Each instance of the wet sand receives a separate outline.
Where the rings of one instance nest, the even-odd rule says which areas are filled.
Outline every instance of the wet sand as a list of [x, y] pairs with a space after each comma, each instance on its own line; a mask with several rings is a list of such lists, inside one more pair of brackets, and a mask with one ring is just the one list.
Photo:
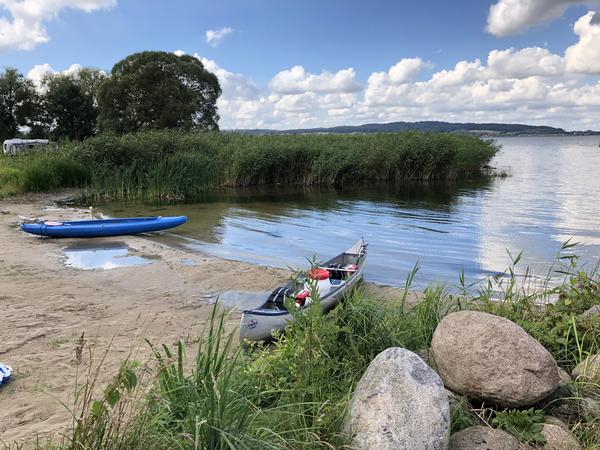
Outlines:
[[[147, 264], [104, 269], [83, 270], [66, 264], [78, 262], [66, 257], [64, 249], [74, 245], [81, 249], [82, 240], [40, 238], [20, 232], [18, 215], [58, 220], [90, 218], [89, 210], [57, 206], [55, 202], [73, 193], [44, 194], [0, 200], [0, 361], [11, 365], [15, 371], [12, 382], [0, 388], [0, 443], [27, 443], [38, 438], [59, 441], [71, 423], [71, 414], [63, 404], [73, 405], [76, 374], [104, 359], [98, 381], [99, 386], [105, 385], [116, 373], [121, 362], [130, 356], [139, 361], [150, 361], [150, 352], [144, 338], [155, 344], [175, 345], [179, 339], [192, 343], [201, 334], [217, 294], [223, 291], [268, 291], [288, 280], [289, 271], [215, 258], [164, 245], [157, 236], [148, 238], [131, 236], [85, 240], [101, 247], [126, 249], [127, 257], [138, 258]], [[86, 344], [79, 370], [76, 363], [75, 350], [83, 333]], [[229, 318], [229, 326], [234, 329], [241, 316], [233, 311]], [[371, 286], [368, 291], [376, 294], [379, 288]], [[79, 382], [85, 381], [85, 375], [79, 375]], [[390, 289], [382, 289], [387, 297]], [[90, 362], [89, 349], [93, 352]]]

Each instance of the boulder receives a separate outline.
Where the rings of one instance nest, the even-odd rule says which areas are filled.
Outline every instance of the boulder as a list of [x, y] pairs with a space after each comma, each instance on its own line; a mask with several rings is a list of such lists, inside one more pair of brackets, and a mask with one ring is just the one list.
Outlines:
[[583, 316], [587, 316], [589, 317], [593, 316], [600, 317], [600, 305], [594, 305], [583, 313]]
[[546, 450], [583, 450], [581, 445], [568, 429], [563, 426], [553, 423], [544, 423], [541, 433], [547, 442], [539, 448]]
[[504, 318], [490, 314], [476, 311], [460, 311], [448, 315], [439, 324], [434, 333], [432, 341], [432, 349], [438, 373], [448, 389], [475, 399], [480, 399], [504, 407], [518, 407], [530, 405], [540, 401], [556, 390], [559, 384], [558, 366], [550, 353], [538, 342], [516, 324]]
[[499, 429], [495, 429], [483, 426], [474, 426], [465, 429], [452, 435], [450, 438], [449, 450], [521, 450], [525, 448], [517, 439], [507, 432]]
[[352, 397], [345, 429], [352, 440], [352, 448], [357, 450], [366, 449], [396, 450], [405, 449], [446, 449], [448, 444], [450, 419], [448, 398], [441, 379], [418, 355], [402, 348], [388, 348], [377, 356], [371, 363], [361, 378]]
[[561, 368], [558, 368], [559, 384], [560, 385], [567, 385], [573, 382], [573, 380], [569, 374], [568, 372]]
[[558, 426], [568, 431], [569, 431], [569, 428], [567, 424], [563, 421], [556, 417], [546, 415], [544, 419], [545, 423]]
[[583, 361], [575, 367], [571, 373], [573, 379], [581, 381], [591, 381], [600, 378], [600, 354], [595, 354], [589, 356]]

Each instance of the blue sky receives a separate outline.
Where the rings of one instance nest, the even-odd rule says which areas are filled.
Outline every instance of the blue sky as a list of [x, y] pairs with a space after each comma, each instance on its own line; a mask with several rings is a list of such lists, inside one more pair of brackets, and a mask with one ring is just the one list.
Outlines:
[[[0, 67], [15, 66], [27, 75], [37, 64], [45, 70], [63, 71], [76, 64], [109, 70], [115, 62], [129, 54], [143, 50], [184, 51], [202, 58], [208, 68], [216, 71], [225, 88], [220, 108], [225, 127], [261, 126], [281, 129], [292, 125], [313, 126], [369, 121], [418, 120], [524, 121], [530, 123], [544, 123], [571, 128], [598, 122], [600, 57], [586, 61], [595, 50], [600, 55], [600, 25], [594, 25], [593, 8], [597, 1], [545, 0], [472, 0], [403, 2], [399, 1], [311, 0], [300, 2], [277, 0], [171, 1], [95, 0], [23, 0], [0, 0]], [[502, 60], [502, 64], [541, 66], [555, 55], [551, 76], [534, 69], [529, 73], [495, 71], [495, 75], [485, 75], [490, 52], [512, 49], [512, 53]], [[436, 72], [453, 71], [458, 62], [470, 63], [481, 61], [477, 76], [466, 75], [462, 83], [451, 85], [457, 95], [450, 97], [446, 83], [439, 87], [433, 83]], [[420, 61], [407, 78], [373, 77], [375, 73], [388, 73], [394, 66], [413, 57]], [[587, 16], [584, 35], [592, 40], [577, 47], [577, 64], [571, 64], [564, 51], [586, 40], [574, 31], [574, 24]], [[325, 72], [334, 75], [349, 68], [353, 82], [341, 87], [327, 79], [312, 79]], [[207, 30], [232, 29], [217, 46], [206, 42]], [[282, 72], [294, 82], [294, 87], [273, 89], [273, 79]], [[515, 95], [504, 95], [503, 80], [511, 84]], [[518, 100], [527, 107], [521, 114], [513, 113]], [[569, 90], [553, 101], [561, 85], [569, 85]], [[500, 10], [493, 31], [491, 8]], [[445, 100], [430, 97], [437, 87]], [[577, 95], [598, 100], [576, 102]], [[17, 20], [24, 20], [27, 30], [17, 28]], [[518, 52], [529, 48], [540, 49], [527, 55]], [[285, 72], [300, 66], [304, 72], [295, 71], [293, 76]], [[538, 93], [535, 99], [526, 91]], [[431, 86], [419, 85], [432, 80]], [[509, 29], [519, 23], [518, 30]], [[567, 109], [570, 97], [571, 114]]]

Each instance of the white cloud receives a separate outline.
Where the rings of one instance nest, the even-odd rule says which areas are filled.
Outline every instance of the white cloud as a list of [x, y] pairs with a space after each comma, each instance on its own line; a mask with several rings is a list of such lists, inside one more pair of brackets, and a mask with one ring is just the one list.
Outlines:
[[[31, 50], [39, 44], [48, 42], [50, 38], [47, 33], [45, 23], [57, 18], [61, 10], [68, 9], [75, 9], [88, 12], [112, 7], [116, 5], [117, 0], [0, 0], [0, 47], [0, 51], [17, 50]], [[1, 14], [2, 12], [7, 12], [9, 16]]]
[[215, 61], [202, 57], [196, 53], [194, 56], [201, 61], [207, 70], [215, 74], [219, 80], [222, 91], [222, 97], [229, 100], [234, 99], [256, 99], [260, 91], [253, 81], [247, 77], [241, 74], [228, 71], [220, 67]]
[[489, 68], [497, 77], [516, 78], [523, 78], [533, 76], [559, 76], [563, 74], [565, 69], [564, 59], [560, 56], [552, 53], [546, 49], [538, 47], [529, 47], [517, 51], [513, 48], [502, 50], [494, 50], [489, 53], [487, 62]]
[[323, 71], [318, 75], [307, 73], [302, 66], [298, 65], [290, 69], [282, 71], [275, 75], [268, 85], [273, 92], [280, 94], [297, 94], [305, 92], [334, 93], [347, 93], [359, 91], [361, 88], [356, 79], [356, 75], [353, 68], [344, 69], [334, 73]]
[[483, 75], [485, 68], [479, 59], [477, 59], [471, 62], [467, 61], [459, 61], [452, 70], [444, 70], [434, 73], [430, 82], [438, 88], [452, 87], [453, 86], [461, 85], [479, 80]]
[[[429, 64], [418, 58], [404, 58], [385, 70], [371, 73], [365, 85], [361, 86], [352, 67], [333, 72], [309, 73], [300, 65], [276, 73], [269, 82], [260, 87], [248, 76], [227, 70], [214, 61], [195, 54], [207, 69], [218, 77], [223, 93], [218, 102], [222, 129], [249, 128], [283, 129], [397, 121], [434, 120], [474, 122], [513, 122], [550, 125], [570, 129], [597, 128], [600, 121], [600, 80], [579, 73], [600, 73], [598, 41], [600, 22], [596, 15], [588, 13], [576, 22], [574, 29], [580, 41], [566, 50], [565, 55], [555, 54], [542, 47], [514, 48], [491, 50], [484, 60], [458, 61], [453, 67], [441, 69], [424, 79], [422, 72]], [[47, 63], [33, 68], [27, 76], [38, 81], [46, 72], [54, 70]], [[78, 66], [74, 65], [66, 71], [76, 71]], [[178, 50], [174, 54], [183, 55], [184, 51]]]
[[210, 46], [215, 47], [219, 46], [226, 37], [234, 32], [234, 29], [229, 27], [225, 27], [217, 30], [206, 30], [205, 37], [206, 41]]
[[[66, 69], [62, 71], [58, 71], [54, 70], [52, 66], [47, 63], [43, 63], [45, 64], [36, 65], [27, 73], [26, 78], [31, 79], [38, 90], [42, 89], [42, 81], [45, 75], [50, 74], [58, 74], [75, 76], [76, 77], [83, 68], [80, 64], [73, 64]], [[107, 75], [105, 71], [100, 71], [106, 75]]]
[[417, 80], [418, 73], [427, 65], [418, 58], [403, 59], [385, 71], [371, 73], [365, 87], [359, 86], [354, 69], [346, 69], [333, 73], [324, 71], [319, 74], [308, 73], [301, 65], [279, 72], [262, 89], [245, 75], [225, 70], [214, 61], [196, 55], [208, 70], [216, 74], [224, 92], [218, 103], [222, 128], [266, 128], [283, 129], [397, 121], [434, 120], [477, 122], [515, 122], [553, 125], [569, 129], [594, 128], [594, 123], [600, 123], [600, 82], [590, 83], [584, 78], [565, 71], [565, 58], [542, 48], [517, 49], [491, 50], [484, 65], [480, 60], [458, 62], [452, 69], [439, 70], [426, 80]]
[[487, 31], [497, 36], [505, 36], [521, 32], [530, 27], [550, 21], [563, 15], [567, 8], [574, 5], [600, 5], [600, 0], [500, 0], [490, 7], [488, 19]]
[[32, 80], [38, 90], [41, 86], [41, 82], [44, 76], [48, 73], [55, 73], [55, 71], [49, 63], [43, 63], [45, 64], [36, 65], [27, 73], [26, 78]]
[[388, 74], [389, 79], [392, 84], [401, 84], [406, 83], [414, 79], [424, 67], [431, 66], [425, 63], [419, 58], [405, 58], [400, 61], [389, 69]]
[[579, 37], [579, 42], [566, 50], [565, 55], [567, 69], [572, 72], [595, 74], [600, 74], [600, 13], [591, 11], [585, 15], [578, 19], [574, 26], [574, 31]]

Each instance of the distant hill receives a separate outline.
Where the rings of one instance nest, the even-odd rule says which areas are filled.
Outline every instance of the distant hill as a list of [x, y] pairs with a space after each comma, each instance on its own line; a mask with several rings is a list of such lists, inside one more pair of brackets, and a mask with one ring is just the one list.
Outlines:
[[418, 122], [395, 122], [380, 124], [375, 123], [355, 126], [339, 126], [327, 128], [319, 128], [280, 130], [255, 129], [251, 130], [235, 130], [242, 132], [254, 134], [298, 134], [321, 133], [365, 133], [388, 132], [421, 131], [474, 134], [482, 136], [512, 136], [535, 135], [539, 136], [566, 135], [596, 135], [600, 132], [588, 130], [568, 132], [561, 128], [546, 126], [536, 126], [521, 124], [483, 123], [453, 123], [437, 121], [422, 121]]

